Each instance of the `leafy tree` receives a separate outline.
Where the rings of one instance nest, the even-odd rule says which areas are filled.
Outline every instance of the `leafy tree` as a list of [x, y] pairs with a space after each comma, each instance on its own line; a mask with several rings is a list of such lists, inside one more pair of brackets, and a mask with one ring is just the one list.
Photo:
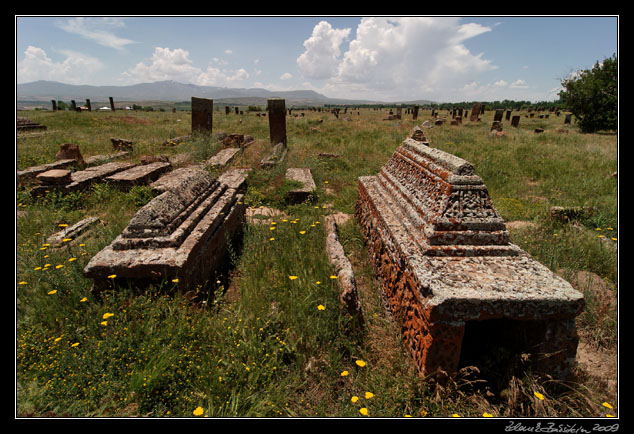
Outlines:
[[618, 65], [617, 58], [614, 53], [612, 57], [604, 59], [602, 63], [596, 62], [593, 68], [582, 71], [563, 80], [561, 85], [566, 89], [559, 93], [562, 102], [573, 114], [578, 120], [580, 130], [585, 133], [595, 132], [601, 130], [616, 130], [618, 118]]

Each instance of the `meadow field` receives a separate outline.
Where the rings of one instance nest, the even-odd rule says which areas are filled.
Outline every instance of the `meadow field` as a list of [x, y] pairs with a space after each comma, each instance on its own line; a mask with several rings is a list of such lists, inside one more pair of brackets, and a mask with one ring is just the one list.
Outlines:
[[[365, 108], [338, 114], [293, 110], [306, 116], [287, 116], [288, 155], [282, 165], [262, 170], [257, 165], [270, 151], [268, 118], [214, 112], [212, 131], [252, 135], [256, 140], [230, 164], [234, 167], [252, 167], [244, 202], [252, 208], [273, 208], [284, 213], [266, 224], [246, 223], [242, 243], [231, 250], [232, 266], [193, 302], [189, 295], [155, 286], [141, 292], [123, 286], [97, 297], [91, 294], [92, 282], [81, 275], [87, 261], [120, 234], [136, 211], [153, 197], [150, 187], [142, 186], [123, 192], [103, 182], [84, 192], [62, 195], [53, 193], [36, 198], [16, 187], [15, 396], [17, 417], [292, 417], [339, 418], [562, 417], [600, 418], [618, 415], [618, 136], [614, 133], [581, 134], [575, 124], [564, 126], [564, 115], [540, 119], [522, 111], [518, 129], [505, 120], [501, 136], [489, 133], [494, 111], [488, 110], [480, 121], [423, 129], [431, 145], [470, 161], [484, 182], [515, 243], [586, 294], [586, 310], [576, 318], [580, 344], [576, 375], [566, 383], [528, 374], [510, 378], [507, 386], [496, 390], [471, 367], [466, 367], [448, 383], [439, 385], [420, 377], [400, 335], [400, 329], [386, 310], [356, 222], [351, 218], [339, 225], [340, 237], [354, 270], [363, 312], [363, 328], [354, 328], [338, 302], [339, 289], [325, 250], [324, 215], [334, 213], [353, 215], [359, 176], [375, 175], [414, 127], [431, 118], [429, 109], [421, 111], [416, 122], [406, 113], [401, 120], [383, 120], [388, 111]], [[193, 135], [191, 140], [176, 146], [161, 145], [170, 138], [191, 134], [191, 112], [147, 112], [139, 111], [87, 112], [30, 110], [16, 113], [48, 127], [46, 131], [21, 134], [16, 139], [16, 170], [54, 161], [61, 143], [77, 143], [84, 157], [112, 153], [111, 136], [135, 142], [130, 161], [138, 162], [143, 155], [167, 155], [176, 167], [207, 160], [223, 146], [214, 136]], [[310, 167], [317, 187], [316, 202], [292, 205], [285, 201], [287, 167]], [[101, 220], [85, 237], [55, 249], [46, 244], [47, 237], [90, 215]], [[584, 207], [568, 219], [552, 218], [552, 207]], [[320, 152], [338, 155], [330, 158], [319, 157]]]

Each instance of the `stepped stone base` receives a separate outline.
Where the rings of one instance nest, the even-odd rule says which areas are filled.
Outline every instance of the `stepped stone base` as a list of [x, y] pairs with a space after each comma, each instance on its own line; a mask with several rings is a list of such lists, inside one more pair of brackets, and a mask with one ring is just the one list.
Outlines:
[[192, 169], [188, 178], [163, 192], [138, 211], [124, 230], [112, 243], [92, 258], [84, 270], [84, 275], [94, 280], [96, 291], [111, 287], [116, 283], [127, 283], [141, 287], [151, 283], [169, 282], [177, 278], [179, 288], [193, 289], [198, 285], [204, 285], [225, 262], [228, 255], [228, 246], [240, 236], [245, 218], [245, 208], [242, 201], [242, 194], [211, 176], [207, 171]]

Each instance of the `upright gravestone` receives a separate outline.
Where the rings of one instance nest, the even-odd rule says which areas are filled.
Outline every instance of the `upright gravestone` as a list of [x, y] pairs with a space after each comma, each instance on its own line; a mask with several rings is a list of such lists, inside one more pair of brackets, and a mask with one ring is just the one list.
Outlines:
[[192, 115], [192, 133], [195, 132], [203, 133], [211, 135], [212, 131], [213, 109], [213, 100], [204, 98], [191, 97]]
[[520, 116], [518, 115], [516, 115], [512, 117], [511, 124], [512, 127], [519, 127]]
[[225, 106], [225, 113], [227, 116], [230, 112], [230, 108], [229, 106]]
[[115, 110], [115, 107], [113, 99], [113, 97], [109, 97], [110, 105], [111, 109], [114, 113]]
[[86, 106], [88, 111], [91, 112], [91, 104], [90, 99], [86, 99]]
[[418, 105], [415, 105], [413, 109], [413, 120], [417, 120], [418, 117], [419, 107]]
[[572, 115], [573, 114], [566, 114], [564, 122], [564, 124], [569, 124], [571, 123]]
[[509, 121], [511, 118], [511, 110], [508, 110], [506, 111], [505, 120]]
[[77, 111], [77, 108], [75, 100], [71, 100], [71, 107], [72, 111]]
[[471, 112], [470, 120], [471, 122], [475, 122], [479, 120], [479, 117], [478, 119], [481, 109], [481, 104], [477, 102], [473, 105]]
[[270, 141], [273, 146], [277, 145], [279, 143], [283, 143], [285, 147], [287, 145], [286, 128], [286, 117], [285, 100], [281, 98], [272, 98], [268, 100], [269, 121]]
[[503, 109], [496, 109], [495, 112], [494, 118], [494, 122], [496, 121], [501, 122], [503, 117], [504, 111]]
[[52, 105], [52, 109], [53, 111], [57, 111], [57, 104], [55, 100], [51, 100]]

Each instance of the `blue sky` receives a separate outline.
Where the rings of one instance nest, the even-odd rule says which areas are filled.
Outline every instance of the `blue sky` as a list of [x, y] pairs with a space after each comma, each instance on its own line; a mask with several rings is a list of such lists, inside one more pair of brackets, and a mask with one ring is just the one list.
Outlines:
[[481, 16], [469, 17], [449, 16], [367, 17], [345, 16], [241, 17], [187, 16], [15, 16], [16, 83], [50, 80], [73, 84], [106, 85], [125, 85], [163, 80], [222, 87], [258, 87], [274, 90], [312, 89], [329, 97], [389, 101], [427, 99], [442, 102], [507, 99], [537, 101], [556, 100], [562, 79], [576, 70], [590, 68], [597, 62], [618, 53], [618, 16]]

